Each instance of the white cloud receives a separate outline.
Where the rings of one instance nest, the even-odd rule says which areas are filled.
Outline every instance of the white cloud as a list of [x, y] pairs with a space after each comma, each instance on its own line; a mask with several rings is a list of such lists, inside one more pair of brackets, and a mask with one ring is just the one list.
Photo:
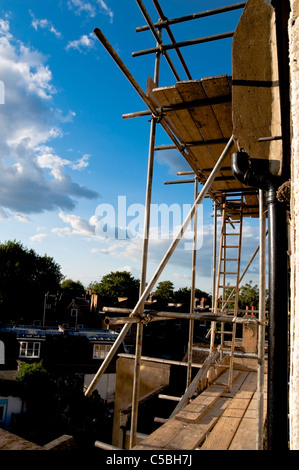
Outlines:
[[82, 35], [78, 40], [74, 40], [69, 42], [66, 47], [66, 50], [74, 49], [80, 52], [84, 52], [89, 50], [90, 49], [94, 46], [94, 39], [92, 33], [88, 35]]
[[31, 220], [30, 219], [27, 215], [18, 213], [15, 216], [16, 220], [18, 220], [18, 221], [23, 223], [27, 223]]
[[40, 233], [30, 237], [30, 240], [33, 242], [41, 243], [46, 237], [47, 239], [47, 234], [43, 233]]
[[177, 174], [177, 172], [182, 171], [190, 171], [190, 167], [189, 165], [181, 154], [176, 150], [164, 150], [166, 151], [157, 152], [157, 162], [162, 165], [167, 166], [168, 166], [169, 172], [171, 174]]
[[113, 22], [114, 14], [112, 10], [104, 0], [94, 0], [90, 1], [82, 0], [69, 0], [68, 5], [69, 9], [73, 10], [77, 15], [85, 14], [91, 18], [95, 17], [97, 13], [97, 4], [99, 7], [100, 12], [104, 14], [109, 16], [110, 22], [111, 23]]
[[57, 235], [62, 238], [66, 237], [67, 236], [71, 236], [72, 234], [72, 233], [69, 227], [66, 227], [62, 228], [54, 228], [50, 231], [53, 233]]
[[52, 174], [56, 180], [61, 181], [65, 180], [66, 177], [65, 172], [65, 167], [69, 167], [74, 170], [82, 170], [88, 166], [89, 155], [85, 154], [81, 158], [74, 162], [70, 160], [62, 158], [55, 154], [53, 148], [46, 146], [41, 146], [36, 149], [39, 154], [37, 158], [38, 163], [41, 168], [45, 168], [50, 169]]
[[73, 210], [76, 204], [76, 198], [96, 198], [97, 194], [85, 187], [74, 182], [67, 173], [67, 169], [78, 170], [84, 169], [88, 164], [87, 154], [75, 162], [61, 157], [47, 143], [63, 136], [63, 131], [59, 126], [53, 98], [56, 92], [52, 82], [52, 74], [44, 56], [40, 52], [28, 47], [23, 43], [15, 39], [9, 32], [9, 22], [0, 18], [0, 76], [5, 85], [5, 105], [0, 106], [0, 127], [1, 131], [0, 148], [0, 198], [2, 211], [6, 209], [23, 214], [38, 213], [48, 210], [66, 209]]
[[38, 28], [45, 29], [52, 33], [53, 34], [58, 38], [62, 38], [62, 34], [58, 31], [56, 29], [50, 20], [46, 19], [39, 19], [35, 18], [32, 12], [30, 10], [30, 13], [32, 17], [32, 21], [31, 25], [37, 32]]
[[60, 228], [56, 228], [52, 229], [52, 232], [57, 234], [60, 236], [79, 235], [83, 236], [94, 237], [95, 233], [95, 229], [93, 224], [89, 221], [78, 216], [74, 214], [67, 214], [61, 211], [59, 214], [59, 216], [63, 222], [70, 225], [70, 227]]
[[88, 14], [88, 16], [93, 17], [96, 15], [96, 9], [94, 5], [91, 2], [82, 0], [69, 0], [68, 3], [69, 8], [73, 10], [76, 14], [80, 15], [82, 12]]
[[111, 24], [113, 22], [114, 14], [111, 8], [109, 8], [107, 4], [102, 0], [98, 0], [98, 2], [102, 11], [109, 16]]

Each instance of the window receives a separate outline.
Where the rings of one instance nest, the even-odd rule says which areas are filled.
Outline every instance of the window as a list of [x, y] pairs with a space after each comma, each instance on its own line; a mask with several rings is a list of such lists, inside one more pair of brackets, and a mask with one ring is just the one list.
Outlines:
[[104, 359], [107, 355], [111, 348], [111, 345], [103, 344], [94, 344], [93, 349], [93, 359]]
[[26, 357], [39, 358], [40, 356], [40, 342], [26, 341], [20, 343], [20, 352], [19, 357]]

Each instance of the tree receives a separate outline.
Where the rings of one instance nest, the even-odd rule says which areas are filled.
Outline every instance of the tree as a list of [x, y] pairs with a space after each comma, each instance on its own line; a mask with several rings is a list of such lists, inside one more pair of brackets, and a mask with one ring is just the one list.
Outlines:
[[[179, 303], [183, 303], [187, 305], [190, 305], [191, 295], [191, 288], [185, 287], [184, 288], [180, 288], [176, 291], [174, 293], [174, 298], [175, 302]], [[195, 298], [199, 300], [199, 301], [203, 298], [207, 299], [208, 303], [211, 303], [211, 295], [206, 292], [196, 288], [195, 291]]]
[[47, 292], [57, 293], [60, 284], [63, 278], [60, 266], [55, 262], [53, 258], [46, 255], [42, 256], [38, 255], [34, 250], [26, 248], [19, 242], [13, 241], [0, 244], [0, 308], [2, 321], [30, 321], [36, 318], [41, 318], [43, 310], [44, 297]]
[[130, 300], [135, 302], [138, 300], [139, 292], [139, 286], [140, 282], [132, 276], [130, 272], [124, 271], [115, 271], [117, 272], [112, 272], [104, 276], [103, 277], [100, 282], [95, 282], [91, 283], [89, 287], [96, 293], [102, 297], [111, 301], [109, 302], [117, 302], [118, 297], [126, 297]]
[[71, 279], [67, 279], [62, 282], [62, 283], [60, 287], [62, 294], [66, 296], [71, 298], [82, 297], [85, 295], [85, 289], [83, 285], [80, 281], [74, 281]]
[[159, 282], [155, 291], [155, 296], [160, 305], [161, 308], [167, 306], [168, 302], [170, 302], [173, 300], [174, 290], [174, 286], [172, 282], [168, 280], [164, 281]]
[[252, 286], [252, 281], [249, 282], [242, 286], [239, 290], [238, 304], [240, 309], [246, 309], [246, 306], [252, 307], [254, 305], [257, 310], [259, 306], [259, 290], [257, 285]]

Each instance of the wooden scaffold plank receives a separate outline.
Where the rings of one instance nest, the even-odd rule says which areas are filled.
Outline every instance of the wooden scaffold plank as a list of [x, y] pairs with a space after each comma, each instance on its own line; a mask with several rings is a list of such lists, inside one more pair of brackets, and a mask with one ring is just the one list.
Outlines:
[[201, 450], [228, 450], [229, 447], [236, 433], [256, 389], [256, 373], [250, 372], [247, 377], [241, 388], [233, 399], [204, 443], [201, 448]]

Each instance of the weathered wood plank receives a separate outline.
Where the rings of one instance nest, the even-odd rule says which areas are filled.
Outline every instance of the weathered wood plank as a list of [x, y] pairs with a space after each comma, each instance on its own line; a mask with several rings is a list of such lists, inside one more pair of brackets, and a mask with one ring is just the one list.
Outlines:
[[180, 450], [184, 449], [189, 450], [193, 450], [197, 448], [204, 440], [206, 436], [211, 430], [215, 425], [229, 404], [231, 400], [223, 398], [219, 398], [215, 403], [213, 407], [209, 409], [203, 414], [201, 419], [199, 423], [186, 426], [171, 440], [167, 448], [169, 450]]
[[[255, 393], [239, 426], [230, 446], [229, 445], [229, 450], [257, 450], [257, 441], [256, 443], [258, 421], [257, 420], [257, 394]], [[267, 406], [266, 405], [267, 401], [266, 392], [264, 395], [264, 412], [263, 421], [265, 424]]]
[[178, 420], [172, 419], [164, 424], [147, 437], [144, 440], [134, 447], [134, 450], [148, 450], [155, 449], [157, 450], [166, 448], [169, 444], [175, 437], [186, 425], [182, 422]]
[[256, 388], [256, 373], [250, 372], [239, 391], [238, 391], [210, 434], [201, 448], [201, 450], [227, 450], [229, 447], [245, 413]]
[[185, 422], [191, 423], [195, 424], [199, 422], [202, 416], [218, 399], [226, 389], [226, 386], [220, 385], [211, 385], [182, 410], [175, 416], [175, 418]]

